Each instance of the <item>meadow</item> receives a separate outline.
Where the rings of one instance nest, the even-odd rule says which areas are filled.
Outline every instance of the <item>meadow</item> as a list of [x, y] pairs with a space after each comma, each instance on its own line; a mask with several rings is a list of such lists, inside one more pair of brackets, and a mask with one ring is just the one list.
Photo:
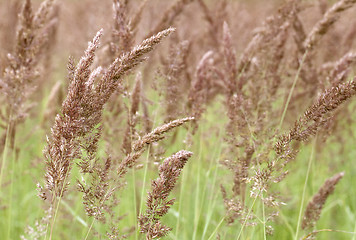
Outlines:
[[0, 0], [0, 196], [0, 240], [35, 239], [170, 239], [183, 240], [242, 239], [356, 239], [356, 167], [354, 163], [356, 156], [356, 79], [355, 75], [356, 57], [356, 0], [169, 0], [106, 0]]

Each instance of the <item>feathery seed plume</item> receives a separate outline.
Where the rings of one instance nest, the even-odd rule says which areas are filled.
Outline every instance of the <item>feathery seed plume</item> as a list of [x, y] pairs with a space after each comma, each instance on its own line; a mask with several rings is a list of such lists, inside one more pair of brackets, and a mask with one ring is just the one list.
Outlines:
[[183, 150], [181, 150], [175, 154], [165, 160], [159, 167], [159, 178], [152, 181], [152, 191], [148, 193], [147, 201], [146, 203], [147, 209], [145, 214], [140, 215], [138, 219], [141, 230], [139, 231], [146, 234], [146, 239], [149, 240], [159, 238], [166, 236], [171, 229], [160, 222], [160, 218], [166, 214], [171, 206], [174, 204], [175, 199], [168, 200], [168, 196], [175, 186], [179, 176], [184, 166], [193, 153]]
[[302, 224], [302, 228], [304, 229], [309, 228], [313, 228], [318, 220], [319, 220], [322, 209], [328, 197], [332, 194], [334, 190], [336, 185], [344, 175], [344, 172], [341, 172], [326, 180], [323, 185], [308, 204], [304, 214], [304, 216]]

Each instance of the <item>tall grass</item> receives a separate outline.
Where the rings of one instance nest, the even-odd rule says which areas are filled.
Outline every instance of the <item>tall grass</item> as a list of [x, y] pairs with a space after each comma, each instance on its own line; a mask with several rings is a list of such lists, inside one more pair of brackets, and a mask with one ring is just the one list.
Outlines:
[[0, 26], [0, 102], [0, 239], [269, 239], [356, 239], [356, 193], [352, 187], [356, 174], [353, 162], [355, 155], [355, 106], [354, 97], [356, 93], [354, 28], [355, 0], [305, 2], [296, 0], [272, 1], [262, 4], [257, 1], [207, 1], [203, 0], [147, 1], [94, 1], [17, 0], [2, 1], [0, 11], [3, 15]]

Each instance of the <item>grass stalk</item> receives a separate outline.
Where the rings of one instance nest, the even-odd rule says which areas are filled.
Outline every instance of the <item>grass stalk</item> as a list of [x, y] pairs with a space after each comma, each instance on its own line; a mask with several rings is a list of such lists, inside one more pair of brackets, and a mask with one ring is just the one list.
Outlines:
[[294, 90], [298, 81], [300, 73], [306, 58], [308, 54], [308, 50], [306, 50], [300, 62], [299, 67], [295, 76], [292, 86], [288, 95], [288, 97], [284, 107], [280, 121], [278, 128], [278, 130], [281, 130], [286, 114], [288, 107], [290, 103], [290, 101], [294, 92]]
[[[251, 206], [249, 209], [248, 213], [246, 217], [242, 226], [241, 227], [240, 231], [239, 231], [237, 236], [236, 239], [237, 240], [239, 240], [243, 232], [243, 230], [246, 225], [247, 221], [249, 217], [256, 202], [257, 198], [257, 197], [255, 197]], [[261, 191], [260, 189], [257, 195], [258, 196], [260, 196], [258, 195], [262, 192]]]
[[[145, 200], [146, 190], [146, 186], [148, 171], [149, 162], [149, 158], [151, 150], [151, 146], [149, 146], [146, 157], [146, 161], [145, 164], [143, 180], [142, 187], [140, 203], [139, 215], [143, 214], [142, 213], [143, 208], [145, 203], [144, 198]], [[153, 126], [157, 125], [156, 124], [157, 114], [157, 110], [158, 110], [157, 108], [154, 115]]]
[[225, 219], [225, 217], [223, 217], [220, 221], [216, 227], [213, 232], [208, 239], [208, 240], [212, 240], [218, 231]]
[[8, 239], [12, 238], [11, 237], [12, 223], [12, 218], [13, 212], [12, 214], [13, 206], [13, 194], [14, 190], [15, 174], [16, 167], [14, 166], [16, 165], [15, 160], [16, 157], [15, 156], [16, 153], [14, 149], [16, 149], [16, 146], [14, 146], [14, 147], [12, 150], [11, 159], [10, 157], [11, 162], [10, 175], [11, 173], [10, 191], [9, 195], [10, 199], [9, 202], [9, 206], [8, 225], [8, 232], [7, 230], [8, 235]]
[[316, 147], [317, 136], [316, 136], [313, 141], [312, 147], [309, 159], [308, 166], [304, 183], [303, 189], [301, 202], [299, 212], [297, 224], [295, 238], [293, 239], [297, 240], [298, 238], [303, 211], [306, 192], [308, 180], [311, 169], [312, 164], [314, 156], [315, 147]]
[[136, 189], [137, 185], [136, 184], [136, 175], [134, 167], [132, 170], [133, 186], [133, 193], [132, 191], [133, 197], [133, 209], [134, 215], [133, 213], [134, 218], [135, 234], [135, 238], [138, 239], [138, 229], [137, 214], [137, 204]]
[[11, 227], [12, 221], [12, 200], [14, 179], [15, 169], [15, 153], [14, 148], [10, 147], [12, 141], [10, 135], [12, 131], [13, 125], [11, 120], [12, 118], [12, 108], [10, 111], [10, 118], [9, 116], [10, 121], [7, 125], [5, 143], [2, 155], [2, 160], [0, 174], [0, 199], [5, 195], [5, 191], [3, 187], [2, 187], [4, 175], [5, 175], [5, 170], [7, 162], [9, 159], [11, 161], [10, 174], [10, 187], [9, 200], [8, 202], [9, 204], [7, 220], [7, 232], [6, 230], [7, 239], [10, 239], [12, 225]]
[[[53, 197], [54, 205], [53, 203], [54, 208], [52, 209], [55, 209], [55, 213], [52, 218], [51, 225], [50, 236], [49, 240], [51, 240], [52, 239], [55, 223], [59, 210], [59, 208], [64, 191], [65, 187], [63, 186], [61, 189], [60, 196], [58, 197], [55, 196], [55, 194], [57, 191], [58, 190], [54, 190], [53, 193]], [[66, 184], [67, 179], [68, 175], [68, 171], [67, 170], [63, 184]], [[57, 200], [58, 198], [58, 202]]]
[[197, 164], [198, 164], [197, 168], [197, 176], [196, 183], [197, 189], [196, 187], [195, 204], [194, 223], [194, 230], [192, 239], [195, 240], [197, 235], [197, 231], [199, 223], [200, 215], [200, 192], [200, 174], [201, 170], [202, 152], [202, 142], [204, 141], [200, 141], [199, 149], [199, 153], [197, 159], [198, 159]]
[[292, 236], [296, 235], [295, 234], [294, 230], [292, 226], [289, 222], [286, 217], [283, 213], [279, 207], [277, 207], [278, 212], [280, 213], [279, 216], [281, 216], [281, 219], [285, 224], [291, 235]]
[[[177, 0], [161, 26], [177, 26], [176, 35], [155, 53], [150, 53], [164, 38], [174, 31], [172, 27], [141, 42], [140, 38], [155, 30], [146, 28], [156, 21], [155, 14], [164, 10], [166, 3], [146, 5], [140, 9], [124, 0], [117, 0], [97, 6], [90, 0], [67, 7], [75, 18], [62, 18], [54, 0], [44, 0], [37, 12], [33, 12], [32, 0], [25, 0], [20, 14], [20, 0], [1, 4], [0, 12], [6, 13], [0, 23], [0, 41], [5, 46], [0, 51], [0, 97], [3, 104], [0, 112], [0, 215], [0, 239], [13, 239], [23, 234], [22, 239], [120, 239], [126, 237], [132, 239], [207, 239], [299, 239], [333, 237], [356, 240], [355, 195], [350, 185], [355, 179], [352, 162], [354, 141], [350, 133], [354, 127], [356, 84], [355, 71], [356, 53], [352, 50], [354, 31], [337, 20], [353, 16], [345, 11], [356, 4], [356, 0], [340, 0], [329, 9], [328, 0], [320, 0], [317, 7], [310, 9], [304, 1], [271, 1], [265, 9], [253, 2], [212, 1], [190, 4], [195, 0]], [[325, 178], [329, 168], [343, 168], [346, 177], [333, 199], [324, 207], [315, 203], [318, 215], [309, 227], [305, 225], [310, 207], [307, 203], [314, 179]], [[68, 86], [58, 87], [64, 79], [63, 72], [55, 67], [64, 64], [58, 49], [78, 53], [85, 43], [67, 44], [75, 39], [85, 39], [95, 24], [110, 23], [104, 33], [111, 32], [106, 40], [100, 41], [104, 29], [98, 32], [78, 62], [70, 58], [68, 65]], [[196, 153], [183, 171], [174, 171], [175, 175], [165, 174], [156, 179], [157, 171], [155, 159], [176, 151], [183, 147]], [[171, 126], [180, 126], [180, 120], [194, 122], [181, 131], [175, 130], [171, 141], [163, 140]], [[45, 179], [38, 187], [40, 197], [47, 200], [39, 204], [31, 179], [39, 179], [45, 164]], [[76, 31], [73, 22], [90, 17], [90, 22]], [[132, 90], [132, 77], [138, 64], [142, 67]], [[314, 175], [318, 153], [323, 160], [318, 175]], [[259, 25], [256, 21], [269, 15], [258, 28], [248, 30], [243, 28]], [[178, 180], [180, 187], [173, 190], [174, 201], [167, 198]], [[344, 44], [336, 48], [332, 43], [335, 39]], [[41, 146], [48, 140], [41, 159]], [[113, 4], [114, 17], [107, 14]], [[272, 225], [275, 230], [274, 236], [269, 236]], [[324, 15], [316, 25], [311, 22]], [[152, 191], [146, 195], [152, 179]], [[347, 217], [337, 216], [330, 218], [336, 212]], [[70, 29], [57, 28], [58, 23]], [[78, 177], [78, 188], [72, 185]], [[99, 7], [96, 15], [89, 12]], [[163, 121], [162, 127], [152, 128]], [[43, 212], [39, 205], [49, 209]], [[88, 11], [82, 11], [83, 3]], [[136, 11], [138, 18], [131, 16]], [[326, 229], [315, 228], [323, 225]], [[186, 131], [189, 135], [183, 140]]]
[[321, 232], [335, 232], [339, 233], [352, 234], [354, 238], [356, 234], [356, 232], [352, 232], [340, 230], [326, 229], [320, 229], [322, 230], [318, 230], [314, 231], [311, 233], [302, 238], [302, 240], [306, 240], [313, 235], [314, 235]]
[[146, 191], [146, 186], [148, 171], [149, 160], [150, 150], [151, 147], [149, 147], [148, 150], [146, 157], [144, 172], [143, 179], [141, 194], [140, 203], [139, 216], [140, 214], [141, 216], [144, 205], [145, 201], [144, 202]]
[[264, 240], [268, 239], [267, 238], [266, 229], [266, 222], [265, 209], [265, 205], [262, 199], [261, 200], [262, 205], [263, 219], [263, 234]]
[[[213, 176], [211, 193], [209, 197], [209, 200], [207, 208], [208, 210], [207, 214], [204, 228], [203, 232], [202, 239], [204, 239], [207, 232], [210, 221], [213, 214], [214, 207], [216, 202], [214, 201], [213, 200], [213, 199], [216, 200], [216, 198], [214, 198], [215, 193], [216, 183], [218, 171], [218, 167], [220, 158], [219, 157], [221, 154], [222, 147], [220, 143], [217, 151], [217, 156], [213, 158], [217, 159], [216, 160], [215, 165], [214, 175]], [[214, 167], [211, 164], [209, 171]], [[220, 137], [220, 131], [219, 134], [219, 139], [221, 140]], [[219, 142], [222, 143], [220, 142], [222, 141], [217, 141]]]
[[[4, 175], [5, 167], [6, 169], [6, 164], [8, 156], [8, 151], [10, 147], [10, 137], [9, 137], [11, 130], [11, 123], [7, 124], [6, 134], [5, 143], [4, 149], [2, 155], [2, 160], [0, 174], [0, 194], [2, 191], [2, 184]], [[10, 120], [11, 118], [11, 112], [10, 114]]]
[[182, 174], [182, 181], [180, 187], [179, 203], [178, 206], [178, 217], [176, 226], [175, 239], [179, 239], [178, 236], [179, 236], [180, 228], [180, 222], [183, 221], [184, 218], [181, 216], [183, 215], [182, 208], [183, 210], [182, 205], [184, 204], [182, 204], [184, 196], [185, 188], [186, 183], [187, 175], [186, 171], [183, 171]]
[[84, 239], [85, 240], [87, 240], [89, 236], [89, 232], [90, 233], [92, 228], [93, 228], [94, 223], [96, 219], [94, 217], [90, 225], [86, 235]]

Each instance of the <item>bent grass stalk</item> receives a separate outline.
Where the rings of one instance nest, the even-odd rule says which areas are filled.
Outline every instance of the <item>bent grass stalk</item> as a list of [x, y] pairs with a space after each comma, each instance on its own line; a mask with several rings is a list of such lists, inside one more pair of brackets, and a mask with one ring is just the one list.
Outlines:
[[[107, 189], [106, 193], [102, 196], [101, 201], [106, 199], [107, 194], [109, 194], [109, 191], [114, 183], [111, 183], [110, 187]], [[90, 227], [88, 230], [87, 234], [85, 239], [87, 239], [87, 237], [88, 237], [93, 225], [95, 221], [95, 218], [94, 218]], [[161, 127], [160, 126], [158, 127], [151, 132], [152, 134], [152, 132], [157, 133], [157, 129]], [[136, 207], [135, 205], [135, 207], [135, 214], [137, 210]], [[166, 126], [166, 124], [165, 124], [161, 126]], [[172, 130], [170, 129], [166, 130], [167, 131]], [[136, 193], [136, 190], [133, 191]], [[136, 206], [136, 202], [135, 200], [135, 204]], [[147, 133], [146, 137], [148, 135]], [[137, 227], [136, 225], [135, 229]], [[178, 120], [180, 120], [179, 118]], [[177, 121], [176, 119], [175, 121]], [[174, 122], [173, 120], [172, 122]], [[175, 127], [177, 127], [176, 125]], [[161, 140], [160, 138], [159, 140]], [[136, 219], [135, 221], [137, 221]], [[135, 189], [135, 186], [134, 187]], [[136, 194], [135, 195], [136, 197]], [[143, 202], [143, 199], [142, 200]]]
[[323, 232], [335, 232], [340, 233], [351, 234], [353, 235], [353, 239], [355, 239], [356, 233], [356, 231], [354, 232], [345, 231], [341, 230], [326, 229], [322, 229], [320, 230], [316, 230], [302, 238], [302, 240], [306, 240], [310, 237], [318, 233]]

